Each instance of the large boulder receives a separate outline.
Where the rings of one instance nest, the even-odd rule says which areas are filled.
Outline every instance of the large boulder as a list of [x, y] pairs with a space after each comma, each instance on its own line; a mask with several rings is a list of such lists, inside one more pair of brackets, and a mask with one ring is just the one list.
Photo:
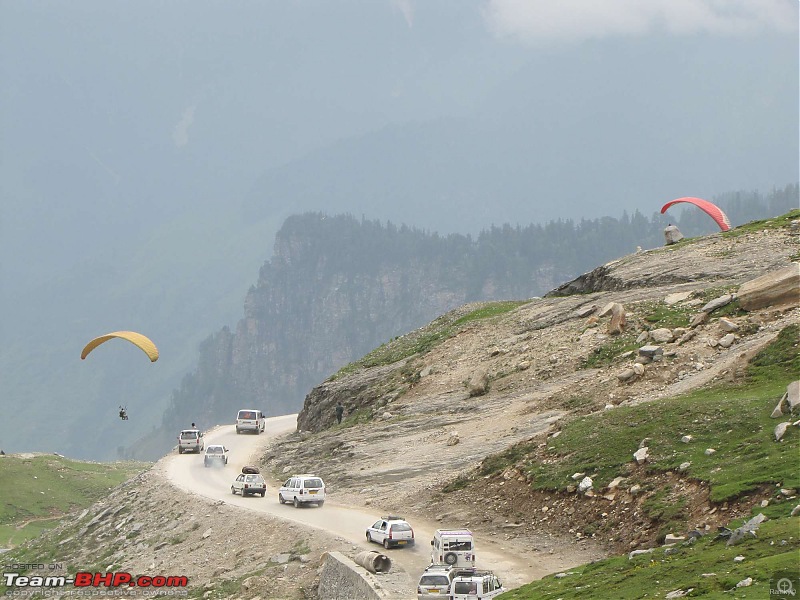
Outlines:
[[769, 306], [780, 305], [800, 305], [800, 263], [794, 263], [780, 270], [771, 272], [743, 284], [739, 289], [737, 295], [741, 308], [748, 311], [755, 310]]
[[671, 245], [676, 243], [683, 239], [684, 237], [677, 227], [671, 224], [670, 224], [664, 229], [665, 243], [667, 245]]
[[476, 397], [484, 395], [488, 392], [490, 380], [487, 372], [481, 369], [473, 373], [468, 383], [468, 391], [470, 397]]

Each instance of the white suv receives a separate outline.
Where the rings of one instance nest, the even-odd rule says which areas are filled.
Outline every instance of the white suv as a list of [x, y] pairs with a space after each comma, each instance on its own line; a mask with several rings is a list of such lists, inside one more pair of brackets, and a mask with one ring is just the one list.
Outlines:
[[195, 452], [199, 454], [204, 448], [203, 435], [201, 431], [194, 429], [182, 430], [178, 437], [178, 450], [179, 454], [186, 452]]
[[288, 479], [279, 490], [278, 500], [281, 504], [289, 502], [293, 503], [296, 508], [303, 504], [315, 504], [319, 507], [323, 506], [326, 495], [324, 482], [320, 477], [310, 474], [295, 475]]
[[265, 430], [265, 418], [262, 411], [255, 409], [243, 409], [238, 411], [235, 427], [236, 434], [239, 434], [245, 431], [253, 431], [257, 434], [259, 434]]
[[412, 546], [415, 544], [413, 528], [401, 517], [392, 515], [382, 517], [366, 530], [366, 538], [368, 542], [373, 542], [381, 544], [387, 549], [391, 547], [406, 546]]
[[499, 595], [506, 591], [497, 577], [490, 571], [470, 569], [465, 569], [457, 571], [450, 588], [449, 600], [472, 600], [476, 599], [481, 600], [494, 597]]
[[432, 549], [431, 554], [431, 564], [445, 564], [453, 566], [470, 568], [475, 566], [475, 551], [474, 540], [472, 532], [466, 529], [452, 530], [440, 530], [435, 531], [434, 538], [431, 542]]

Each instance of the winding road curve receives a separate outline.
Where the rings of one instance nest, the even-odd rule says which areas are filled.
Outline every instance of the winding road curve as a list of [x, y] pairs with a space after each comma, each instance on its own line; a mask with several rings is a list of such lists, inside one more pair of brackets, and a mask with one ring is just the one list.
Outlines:
[[[275, 438], [296, 429], [296, 414], [266, 419], [266, 431], [260, 435], [246, 434], [236, 435], [233, 425], [219, 426], [204, 434], [205, 444], [221, 444], [229, 448], [229, 464], [223, 468], [204, 468], [202, 455], [174, 453], [163, 458], [163, 465], [170, 482], [179, 489], [244, 509], [272, 515], [340, 537], [366, 550], [384, 550], [377, 545], [368, 543], [365, 538], [365, 529], [381, 516], [379, 507], [372, 511], [337, 503], [335, 492], [329, 493], [323, 508], [314, 506], [298, 508], [278, 502], [276, 484], [268, 480], [267, 497], [232, 495], [230, 489], [232, 482], [245, 464], [252, 464], [269, 444], [281, 442]], [[477, 539], [478, 567], [489, 568], [496, 572], [507, 588], [516, 587], [551, 572], [559, 567], [530, 564], [532, 559], [506, 549], [494, 542]], [[386, 551], [394, 563], [400, 565], [414, 581], [430, 562], [430, 542], [437, 525], [414, 515], [404, 515], [414, 528], [417, 545], [411, 548], [394, 549]], [[324, 479], [325, 473], [316, 473]]]

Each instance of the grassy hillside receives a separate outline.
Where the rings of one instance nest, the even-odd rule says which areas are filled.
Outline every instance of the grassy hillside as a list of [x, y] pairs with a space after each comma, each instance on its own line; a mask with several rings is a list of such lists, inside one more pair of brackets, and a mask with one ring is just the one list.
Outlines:
[[[642, 405], [576, 418], [543, 448], [535, 444], [521, 444], [485, 460], [474, 477], [491, 476], [513, 465], [528, 474], [532, 489], [564, 494], [574, 472], [590, 473], [598, 489], [606, 487], [614, 477], [624, 477], [623, 488], [639, 485], [648, 498], [640, 505], [645, 517], [659, 530], [659, 541], [668, 533], [685, 533], [693, 529], [691, 497], [659, 475], [678, 471], [681, 463], [691, 463], [682, 473], [682, 479], [709, 490], [708, 499], [716, 507], [728, 508], [726, 503], [752, 504], [752, 516], [762, 512], [769, 519], [761, 525], [756, 537], [730, 547], [711, 530], [698, 539], [633, 557], [621, 556], [583, 566], [564, 575], [547, 577], [501, 596], [521, 600], [547, 598], [662, 598], [671, 591], [693, 589], [689, 596], [714, 598], [769, 597], [770, 580], [782, 573], [790, 573], [796, 583], [800, 574], [800, 519], [791, 516], [800, 488], [800, 430], [791, 426], [779, 443], [774, 439], [774, 427], [780, 422], [799, 419], [797, 414], [773, 420], [769, 415], [788, 385], [800, 373], [799, 326], [786, 327], [775, 340], [751, 360], [743, 381], [701, 389], [683, 397], [658, 400]], [[645, 439], [651, 454], [646, 468], [635, 467], [630, 454]], [[596, 532], [608, 537], [618, 525], [596, 523]], [[753, 584], [736, 589], [736, 584], [750, 577]], [[454, 490], [470, 483], [465, 479], [450, 485]], [[680, 441], [685, 434], [693, 436], [690, 444]], [[732, 529], [742, 524], [743, 518], [727, 525]], [[732, 560], [739, 555], [746, 557], [741, 563]]]
[[46, 530], [56, 526], [66, 514], [88, 506], [105, 496], [112, 488], [148, 467], [148, 463], [128, 462], [104, 463], [80, 462], [55, 455], [26, 456], [22, 455], [2, 455], [0, 459], [0, 489], [2, 493], [0, 504], [0, 547], [9, 548], [36, 537]]

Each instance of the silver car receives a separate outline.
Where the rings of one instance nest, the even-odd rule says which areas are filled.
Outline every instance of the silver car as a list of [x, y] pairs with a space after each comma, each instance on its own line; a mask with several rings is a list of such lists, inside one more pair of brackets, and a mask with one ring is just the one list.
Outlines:
[[204, 447], [203, 435], [201, 431], [194, 429], [187, 430], [182, 430], [178, 437], [178, 450], [179, 454], [183, 454], [185, 452], [194, 452], [199, 453], [203, 451]]
[[452, 581], [456, 574], [456, 570], [449, 566], [445, 565], [431, 565], [425, 569], [421, 576], [417, 588], [417, 594], [418, 600], [425, 598], [430, 598], [434, 596], [444, 598], [450, 593], [450, 588]]

